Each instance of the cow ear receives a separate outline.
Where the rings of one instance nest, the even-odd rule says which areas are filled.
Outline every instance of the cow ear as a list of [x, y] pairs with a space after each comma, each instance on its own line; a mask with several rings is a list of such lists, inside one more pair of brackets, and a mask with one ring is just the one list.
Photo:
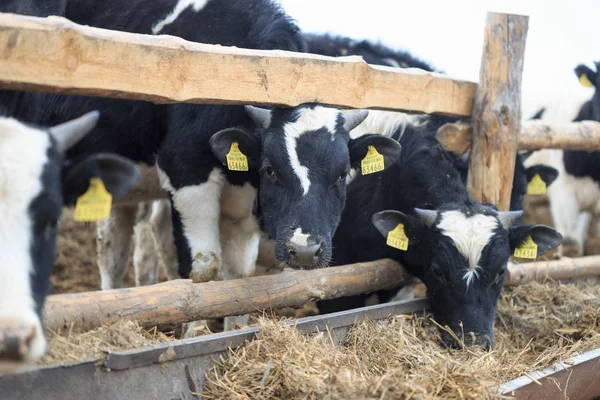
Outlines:
[[426, 225], [417, 218], [410, 216], [398, 211], [392, 210], [387, 210], [376, 213], [372, 217], [372, 223], [386, 240], [390, 232], [393, 231], [401, 224], [405, 234], [409, 241], [408, 246], [414, 245], [420, 242], [420, 238], [427, 234], [428, 228]]
[[228, 128], [215, 133], [210, 140], [210, 145], [213, 153], [223, 165], [227, 165], [227, 156], [232, 150], [232, 145], [237, 144], [237, 148], [247, 159], [249, 169], [256, 169], [260, 161], [260, 142], [257, 136], [241, 128]]
[[592, 70], [585, 65], [581, 64], [575, 68], [575, 73], [579, 79], [579, 82], [585, 87], [595, 87], [597, 84], [597, 73]]
[[115, 154], [101, 153], [87, 157], [68, 167], [63, 175], [63, 195], [65, 205], [74, 205], [79, 197], [87, 191], [90, 185], [90, 178], [100, 178], [108, 192], [111, 193], [113, 200], [117, 200], [123, 197], [134, 187], [138, 184], [141, 178], [141, 169], [131, 160]]
[[545, 183], [547, 188], [550, 184], [554, 182], [558, 176], [559, 172], [554, 168], [549, 166], [538, 164], [540, 165], [535, 165], [528, 168], [526, 170], [527, 181], [529, 182], [537, 173]]
[[367, 134], [355, 139], [351, 139], [349, 143], [350, 160], [352, 168], [360, 169], [362, 160], [366, 158], [370, 146], [382, 156], [384, 161], [384, 168], [388, 168], [393, 164], [399, 160], [402, 146], [396, 140], [377, 134]]
[[527, 241], [530, 236], [532, 240], [537, 246], [537, 257], [539, 257], [558, 247], [562, 242], [563, 238], [561, 234], [554, 229], [544, 225], [524, 225], [509, 228], [509, 237], [511, 252], [518, 248]]

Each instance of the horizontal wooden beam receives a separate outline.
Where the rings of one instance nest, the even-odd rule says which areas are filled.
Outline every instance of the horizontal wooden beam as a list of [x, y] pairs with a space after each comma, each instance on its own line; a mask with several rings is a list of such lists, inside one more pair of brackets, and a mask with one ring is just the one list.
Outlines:
[[337, 58], [281, 51], [262, 51], [195, 43], [177, 37], [134, 34], [78, 25], [60, 17], [37, 18], [10, 14], [0, 14], [0, 88], [28, 90], [143, 100], [160, 103], [182, 102], [220, 104], [255, 104], [291, 106], [316, 100], [329, 105], [344, 108], [384, 109], [466, 116], [471, 114], [476, 84], [430, 72], [368, 65], [360, 56]]
[[71, 294], [53, 295], [47, 298], [44, 313], [45, 327], [52, 329], [74, 326], [81, 329], [91, 329], [106, 323], [112, 323], [122, 320], [137, 320], [142, 326], [153, 326], [252, 313], [257, 311], [287, 307], [300, 308], [309, 301], [342, 297], [405, 285], [412, 279], [398, 263], [387, 259], [368, 263], [363, 263], [306, 271], [285, 272], [278, 274], [240, 279], [195, 284], [188, 280], [175, 280], [151, 286]]
[[[590, 121], [575, 122], [560, 124], [549, 124], [538, 120], [523, 122], [518, 145], [520, 150], [538, 150], [546, 148], [569, 150], [580, 150], [591, 151], [600, 150], [600, 122]], [[444, 148], [449, 151], [461, 154], [470, 151], [472, 140], [472, 128], [470, 124], [463, 122], [444, 124], [438, 131], [438, 139]]]
[[600, 276], [600, 256], [596, 255], [574, 258], [563, 258], [558, 260], [546, 261], [539, 261], [521, 264], [509, 263], [508, 273], [505, 279], [505, 284], [511, 286], [524, 284], [533, 281], [544, 282], [549, 279], [556, 280], [573, 280], [590, 276]]
[[[122, 320], [135, 320], [144, 326], [181, 323], [190, 321], [251, 313], [257, 311], [287, 307], [301, 307], [309, 301], [337, 298], [404, 286], [414, 279], [397, 263], [387, 258], [377, 261], [306, 271], [287, 271], [277, 274], [233, 280], [194, 284], [189, 280], [175, 280], [150, 286], [70, 294], [52, 295], [47, 298], [44, 313], [45, 327], [52, 329], [74, 326], [80, 329], [91, 329], [106, 323], [112, 323]], [[510, 264], [505, 285], [520, 285], [534, 280], [542, 282], [548, 279], [573, 279], [585, 276], [600, 275], [600, 255], [579, 258], [521, 264]]]

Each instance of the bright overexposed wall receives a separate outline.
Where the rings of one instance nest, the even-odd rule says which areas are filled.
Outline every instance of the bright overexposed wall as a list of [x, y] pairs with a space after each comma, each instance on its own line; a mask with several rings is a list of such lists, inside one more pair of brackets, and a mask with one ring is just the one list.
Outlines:
[[309, 32], [330, 32], [359, 39], [365, 38], [379, 41], [394, 48], [405, 49], [453, 77], [478, 81], [479, 70], [483, 41], [483, 32], [487, 11], [505, 12], [530, 16], [523, 79], [523, 117], [527, 118], [542, 106], [551, 102], [571, 105], [574, 109], [593, 94], [592, 90], [580, 86], [572, 69], [580, 63], [591, 65], [592, 61], [600, 61], [600, 22], [600, 1], [594, 0], [555, 1], [533, 0], [439, 0], [431, 1], [376, 0], [364, 1], [342, 0], [281, 0], [283, 7], [295, 19], [303, 30]]

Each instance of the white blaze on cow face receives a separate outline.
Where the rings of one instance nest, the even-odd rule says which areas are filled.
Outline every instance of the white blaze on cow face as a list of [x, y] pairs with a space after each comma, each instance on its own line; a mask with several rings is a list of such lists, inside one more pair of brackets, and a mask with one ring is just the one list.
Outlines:
[[311, 234], [307, 234], [303, 233], [301, 228], [297, 228], [293, 233], [292, 238], [291, 236], [290, 242], [299, 246], [308, 247], [308, 239], [310, 235]]
[[468, 269], [463, 277], [466, 282], [468, 287], [473, 279], [478, 277], [481, 267], [479, 263], [483, 249], [489, 242], [498, 226], [498, 222], [497, 217], [480, 214], [468, 216], [460, 211], [449, 211], [443, 212], [439, 223], [437, 226], [441, 233], [450, 238], [454, 243], [458, 251], [468, 261]]
[[45, 349], [45, 341], [32, 292], [32, 277], [34, 269], [31, 251], [33, 236], [33, 222], [29, 210], [30, 203], [39, 195], [43, 188], [41, 178], [44, 167], [48, 160], [47, 152], [51, 144], [49, 135], [44, 132], [25, 126], [13, 119], [1, 118], [0, 125], [0, 331], [24, 329], [33, 335], [27, 358], [32, 359], [41, 357]]
[[190, 7], [195, 11], [193, 12], [198, 12], [205, 7], [209, 0], [179, 0], [174, 8], [164, 19], [159, 21], [152, 26], [152, 31], [155, 35], [160, 33], [164, 27], [174, 22], [184, 11]]
[[301, 184], [303, 189], [303, 196], [308, 193], [311, 183], [309, 177], [309, 171], [307, 167], [300, 164], [297, 149], [297, 141], [300, 136], [324, 128], [330, 132], [334, 141], [337, 122], [341, 114], [338, 110], [319, 106], [313, 108], [303, 108], [299, 109], [297, 119], [293, 122], [286, 123], [283, 127], [287, 152], [291, 167]]

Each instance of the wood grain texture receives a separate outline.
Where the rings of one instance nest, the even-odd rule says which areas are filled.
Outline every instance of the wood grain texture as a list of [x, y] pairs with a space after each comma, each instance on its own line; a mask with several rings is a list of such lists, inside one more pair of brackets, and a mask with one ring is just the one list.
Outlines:
[[501, 210], [508, 210], [512, 186], [515, 160], [519, 137], [521, 118], [521, 83], [526, 39], [528, 27], [528, 17], [508, 14], [488, 13], [484, 35], [484, 44], [480, 74], [480, 82], [476, 95], [472, 113], [473, 138], [468, 181], [468, 188], [474, 199], [481, 202], [494, 204]]
[[287, 307], [301, 307], [309, 301], [336, 298], [396, 287], [404, 285], [412, 279], [400, 265], [392, 260], [385, 260], [307, 271], [297, 271], [257, 277], [195, 284], [188, 280], [176, 280], [149, 286], [72, 294], [52, 295], [47, 298], [44, 311], [45, 327], [52, 329], [74, 326], [86, 330], [108, 323], [113, 323], [122, 320], [137, 320], [142, 326], [153, 326], [252, 313], [257, 311]]
[[511, 286], [524, 284], [533, 281], [544, 282], [549, 279], [554, 280], [566, 280], [577, 279], [589, 276], [600, 276], [600, 256], [588, 256], [576, 258], [563, 258], [558, 260], [548, 261], [542, 261], [520, 264], [510, 263], [507, 276], [504, 283]]
[[429, 72], [368, 65], [359, 57], [336, 58], [282, 51], [261, 51], [189, 42], [177, 37], [144, 35], [113, 31], [79, 25], [59, 17], [38, 18], [0, 13], [0, 88], [29, 90], [144, 100], [160, 103], [180, 102], [222, 104], [255, 104], [291, 106], [314, 101], [343, 108], [366, 108], [400, 110], [462, 116], [470, 116], [477, 84]]
[[[518, 145], [518, 150], [538, 150], [548, 148], [570, 150], [595, 151], [600, 150], [600, 122], [586, 121], [557, 124], [549, 124], [536, 120], [524, 122], [521, 128]], [[463, 122], [445, 124], [438, 130], [437, 137], [444, 148], [449, 151], [460, 154], [470, 152], [472, 141], [472, 128], [470, 124]]]

